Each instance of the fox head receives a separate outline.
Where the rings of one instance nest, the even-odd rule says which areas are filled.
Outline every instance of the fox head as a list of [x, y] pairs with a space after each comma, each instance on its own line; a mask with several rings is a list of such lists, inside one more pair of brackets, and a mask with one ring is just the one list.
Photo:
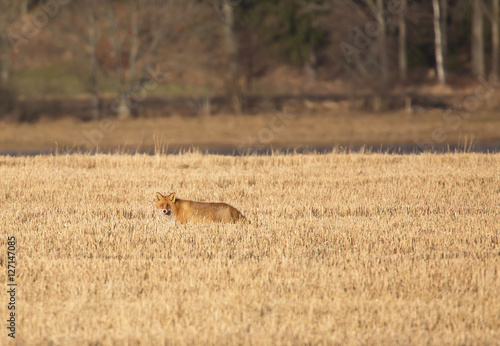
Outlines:
[[171, 193], [171, 194], [167, 196], [163, 196], [161, 193], [157, 192], [156, 195], [156, 206], [159, 211], [164, 214], [168, 216], [172, 215], [172, 212], [175, 216], [176, 212], [176, 206], [175, 204], [176, 200], [175, 193]]

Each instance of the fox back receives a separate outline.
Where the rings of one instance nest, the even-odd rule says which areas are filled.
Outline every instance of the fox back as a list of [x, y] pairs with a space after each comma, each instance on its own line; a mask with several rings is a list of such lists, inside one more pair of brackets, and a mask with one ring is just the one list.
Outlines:
[[248, 222], [244, 216], [235, 208], [228, 204], [224, 203], [208, 203], [177, 199], [175, 193], [165, 196], [158, 192], [156, 194], [156, 207], [165, 215], [175, 218], [176, 222], [183, 224], [187, 222], [201, 223], [216, 222], [220, 222], [233, 223], [241, 221]]

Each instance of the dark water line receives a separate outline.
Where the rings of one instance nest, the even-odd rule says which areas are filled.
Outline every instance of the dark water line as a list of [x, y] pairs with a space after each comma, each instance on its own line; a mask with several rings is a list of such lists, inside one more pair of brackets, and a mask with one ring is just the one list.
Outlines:
[[[425, 152], [438, 154], [459, 152], [478, 153], [500, 153], [500, 142], [498, 143], [476, 143], [469, 146], [454, 144], [449, 144], [432, 147], [421, 147], [414, 145], [390, 145], [368, 146], [308, 146], [264, 148], [256, 148], [244, 150], [232, 147], [185, 147], [174, 149], [170, 148], [161, 152], [161, 154], [168, 155], [172, 155], [190, 152], [199, 152], [205, 154], [231, 156], [241, 156], [248, 155], [267, 156], [279, 154], [326, 154], [334, 152], [347, 153], [357, 153], [361, 152], [370, 153], [379, 153], [400, 155], [411, 154], [420, 154]], [[0, 156], [12, 156], [16, 157], [23, 156], [57, 155], [90, 154], [88, 155], [103, 154], [126, 154], [131, 155], [138, 154], [155, 155], [155, 149], [122, 149], [118, 150], [114, 149], [107, 149], [96, 151], [60, 150], [29, 150], [25, 151], [15, 150], [0, 150]]]

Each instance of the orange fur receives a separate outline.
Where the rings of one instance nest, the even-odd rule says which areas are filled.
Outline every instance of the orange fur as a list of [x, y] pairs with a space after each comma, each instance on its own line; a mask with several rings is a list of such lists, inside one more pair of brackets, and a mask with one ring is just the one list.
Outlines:
[[156, 207], [162, 212], [168, 216], [174, 217], [176, 221], [182, 224], [189, 222], [199, 223], [206, 222], [221, 222], [234, 223], [240, 221], [248, 222], [246, 218], [235, 208], [225, 203], [208, 203], [177, 199], [174, 192], [165, 197], [157, 191], [156, 196]]

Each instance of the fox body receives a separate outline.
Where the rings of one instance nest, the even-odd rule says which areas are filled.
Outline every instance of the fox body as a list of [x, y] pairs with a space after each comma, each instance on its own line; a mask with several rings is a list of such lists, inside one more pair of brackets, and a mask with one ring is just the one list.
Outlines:
[[165, 215], [175, 218], [175, 221], [183, 224], [187, 222], [201, 223], [216, 222], [223, 222], [234, 223], [240, 221], [248, 222], [244, 216], [235, 208], [225, 203], [208, 203], [177, 199], [174, 192], [165, 197], [157, 191], [156, 196], [156, 207]]

